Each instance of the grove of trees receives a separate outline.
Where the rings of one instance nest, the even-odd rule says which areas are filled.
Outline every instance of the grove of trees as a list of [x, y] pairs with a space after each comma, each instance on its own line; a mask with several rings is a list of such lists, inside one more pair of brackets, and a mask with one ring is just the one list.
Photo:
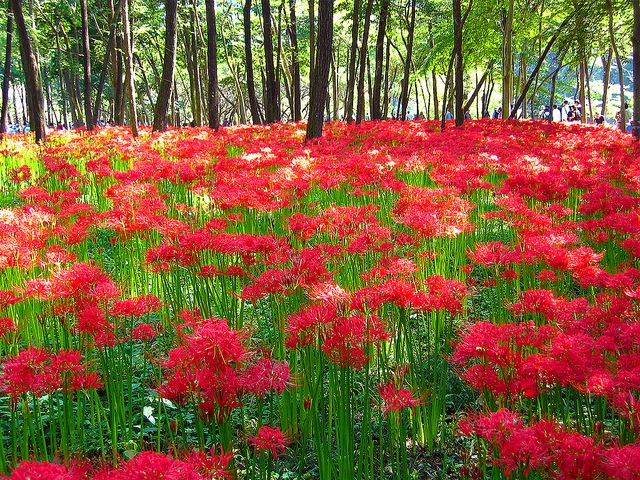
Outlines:
[[[631, 117], [640, 118], [638, 94], [640, 0], [317, 0], [163, 0], [8, 0], [3, 31], [0, 35], [4, 49], [1, 133], [10, 125], [28, 125], [38, 141], [46, 140], [46, 126], [94, 128], [98, 124], [130, 125], [135, 137], [139, 123], [152, 125], [159, 132], [171, 125], [208, 125], [214, 129], [230, 123], [266, 123], [309, 119], [307, 138], [321, 135], [323, 120], [334, 119], [359, 122], [366, 119], [427, 117], [443, 119], [450, 111], [459, 126], [467, 115], [479, 119], [501, 106], [503, 118], [538, 118], [540, 110], [568, 99], [581, 101], [584, 122], [602, 113], [610, 122], [619, 113], [618, 127], [626, 128]], [[632, 103], [634, 111], [620, 107]]]

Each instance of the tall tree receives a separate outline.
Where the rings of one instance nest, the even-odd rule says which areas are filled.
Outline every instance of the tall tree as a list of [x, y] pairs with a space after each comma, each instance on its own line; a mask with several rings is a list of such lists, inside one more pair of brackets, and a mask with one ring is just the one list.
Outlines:
[[11, 2], [9, 2], [7, 12], [6, 40], [5, 55], [2, 90], [2, 109], [0, 115], [0, 136], [6, 132], [7, 119], [8, 115], [8, 111], [9, 93], [12, 49], [13, 27], [13, 16]]
[[401, 85], [400, 104], [401, 108], [400, 113], [400, 117], [404, 120], [406, 119], [409, 99], [410, 79], [413, 51], [416, 11], [416, 0], [411, 0], [410, 4], [408, 28], [406, 45], [407, 51], [404, 67], [404, 73]]
[[174, 73], [176, 60], [177, 38], [177, 0], [165, 0], [165, 38], [164, 55], [162, 77], [160, 83], [158, 96], [154, 111], [153, 130], [162, 132], [167, 129], [168, 121], [167, 121], [169, 105], [174, 77]]
[[29, 113], [30, 125], [31, 131], [35, 131], [35, 138], [37, 143], [42, 143], [46, 142], [46, 132], [44, 116], [43, 93], [38, 64], [31, 45], [22, 9], [21, 0], [10, 0], [20, 44], [21, 57], [24, 70], [27, 101], [27, 106]]
[[133, 62], [132, 45], [129, 18], [129, 0], [122, 0], [121, 3], [122, 8], [123, 30], [124, 57], [125, 69], [125, 74], [126, 78], [125, 83], [128, 96], [129, 112], [129, 120], [132, 133], [134, 138], [138, 136], [136, 97]]
[[[354, 91], [356, 76], [356, 62], [358, 47], [359, 14], [360, 4], [360, 0], [354, 0], [352, 12], [353, 15], [351, 31], [352, 32], [351, 45], [349, 52], [349, 61], [347, 71], [347, 79], [345, 105], [345, 117], [348, 122], [353, 122]], [[361, 46], [364, 50], [364, 45]]]
[[219, 105], [217, 53], [217, 36], [216, 23], [215, 0], [206, 0], [207, 41], [207, 58], [208, 88], [207, 92], [208, 118], [208, 124], [210, 128], [217, 130], [220, 126]]
[[246, 65], [245, 65], [250, 109], [253, 123], [256, 124], [262, 123], [255, 89], [253, 65], [253, 60], [251, 42], [251, 8], [252, 0], [245, 0], [243, 10], [244, 44]]
[[456, 126], [460, 126], [464, 123], [463, 101], [464, 87], [463, 54], [462, 15], [461, 0], [453, 0], [454, 45], [452, 54], [454, 57], [454, 75], [455, 109], [455, 120]]
[[295, 0], [289, 0], [289, 20], [287, 25], [287, 29], [290, 41], [292, 52], [292, 83], [293, 109], [293, 121], [299, 121], [302, 119], [301, 106], [301, 87], [300, 64], [297, 31], [297, 24], [295, 7], [296, 3]]
[[322, 137], [323, 124], [324, 120], [323, 114], [328, 94], [329, 80], [329, 76], [333, 51], [333, 0], [319, 0], [318, 9], [318, 29], [316, 42], [317, 46], [315, 57], [314, 74], [311, 80], [311, 85], [309, 105], [309, 117], [306, 134], [306, 140]]
[[267, 123], [272, 123], [279, 120], [278, 89], [275, 70], [271, 22], [271, 11], [270, 0], [261, 0], [263, 23], [263, 28], [265, 63], [266, 84], [265, 107], [265, 119]]
[[380, 0], [378, 20], [378, 28], [375, 51], [375, 64], [374, 77], [373, 96], [371, 109], [372, 113], [371, 118], [377, 120], [382, 119], [382, 111], [381, 100], [382, 84], [384, 60], [384, 43], [386, 35], [386, 29], [388, 12], [389, 8], [390, 0]]
[[502, 13], [502, 31], [503, 35], [502, 46], [502, 114], [504, 119], [508, 119], [513, 93], [513, 31], [514, 9], [514, 0], [508, 0], [508, 7]]
[[360, 124], [364, 117], [365, 96], [364, 93], [365, 67], [366, 68], [369, 50], [368, 49], [368, 40], [370, 24], [370, 19], [373, 6], [373, 0], [367, 0], [367, 4], [365, 14], [362, 41], [362, 46], [360, 50], [357, 89], [356, 123]]
[[634, 27], [632, 40], [633, 52], [633, 69], [634, 87], [633, 124], [633, 134], [636, 139], [640, 141], [640, 0], [633, 0]]
[[94, 126], [94, 116], [92, 112], [91, 95], [91, 73], [90, 50], [90, 44], [88, 20], [87, 0], [80, 0], [81, 14], [82, 38], [83, 76], [83, 101], [86, 126], [87, 130], [93, 130]]

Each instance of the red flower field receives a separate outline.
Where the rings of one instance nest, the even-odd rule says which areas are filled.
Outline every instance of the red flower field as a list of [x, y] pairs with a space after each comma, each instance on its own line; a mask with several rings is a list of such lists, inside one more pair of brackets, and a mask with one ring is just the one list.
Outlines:
[[441, 131], [434, 121], [328, 123], [323, 138], [304, 146], [304, 125], [297, 123], [208, 129], [188, 128], [131, 138], [125, 129], [106, 128], [92, 132], [55, 132], [46, 147], [28, 144], [25, 137], [13, 136], [1, 144], [0, 239], [0, 471], [11, 478], [264, 478], [495, 478], [638, 479], [640, 468], [640, 144], [612, 129], [575, 125], [484, 120]]

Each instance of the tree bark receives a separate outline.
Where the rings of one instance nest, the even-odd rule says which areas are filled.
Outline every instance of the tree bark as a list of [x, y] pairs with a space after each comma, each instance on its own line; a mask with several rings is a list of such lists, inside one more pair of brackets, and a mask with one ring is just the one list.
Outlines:
[[509, 0], [508, 10], [503, 13], [503, 32], [502, 55], [502, 109], [503, 119], [509, 118], [509, 114], [511, 107], [511, 101], [513, 94], [513, 53], [512, 49], [513, 33], [514, 0]]
[[357, 88], [356, 124], [361, 123], [364, 118], [365, 102], [365, 92], [364, 85], [366, 65], [366, 61], [368, 57], [368, 41], [370, 25], [370, 21], [373, 5], [373, 0], [368, 0], [365, 13], [362, 41], [359, 58], [359, 66]]
[[300, 64], [298, 44], [297, 33], [297, 24], [295, 8], [296, 0], [289, 0], [289, 21], [287, 26], [287, 30], [292, 50], [292, 64], [291, 64], [293, 108], [293, 117], [294, 121], [299, 121], [302, 119], [301, 106], [301, 85]]
[[80, 0], [81, 13], [83, 60], [83, 101], [86, 127], [89, 131], [93, 130], [95, 126], [94, 121], [94, 116], [92, 111], [91, 96], [91, 92], [92, 88], [91, 83], [90, 41], [89, 34], [88, 21], [87, 0]]
[[375, 52], [375, 58], [374, 83], [373, 90], [372, 113], [372, 119], [377, 120], [382, 119], [382, 108], [381, 104], [382, 90], [382, 84], [384, 61], [384, 42], [386, 34], [386, 27], [390, 0], [380, 0], [379, 20]]
[[20, 0], [10, 0], [20, 44], [21, 56], [25, 78], [26, 89], [31, 131], [35, 132], [35, 138], [37, 143], [42, 143], [46, 142], [46, 132], [43, 108], [43, 95], [38, 66], [37, 61], [32, 49], [28, 34]]
[[314, 74], [315, 58], [316, 43], [315, 22], [315, 0], [309, 0], [308, 2], [309, 16], [308, 14], [309, 22], [309, 42], [310, 46], [309, 55], [310, 61], [309, 63], [310, 67], [309, 72], [310, 76], [310, 80], [313, 79]]
[[215, 0], [206, 0], [207, 41], [207, 58], [208, 88], [207, 92], [208, 96], [208, 124], [211, 129], [218, 130], [220, 125], [219, 104], [217, 61], [217, 34], [216, 23]]
[[110, 30], [105, 52], [104, 60], [100, 78], [98, 85], [93, 111], [93, 120], [94, 126], [98, 122], [100, 114], [101, 102], [107, 73], [115, 38], [116, 28], [120, 14], [120, 10], [114, 10], [113, 2], [111, 2], [110, 7], [109, 18]]
[[153, 132], [157, 131], [162, 132], [166, 131], [168, 124], [167, 120], [172, 88], [173, 84], [176, 59], [177, 39], [177, 0], [165, 0], [165, 40], [163, 66], [162, 77], [160, 83], [158, 95], [154, 111], [153, 128]]
[[353, 5], [353, 15], [351, 31], [351, 47], [349, 50], [349, 61], [347, 67], [347, 80], [345, 98], [345, 118], [347, 122], [351, 122], [354, 120], [353, 115], [354, 95], [356, 76], [356, 61], [358, 49], [358, 40], [360, 0], [354, 0]]
[[306, 135], [306, 141], [314, 138], [318, 138], [322, 136], [323, 124], [324, 120], [323, 115], [325, 105], [328, 94], [329, 78], [329, 74], [331, 66], [333, 35], [333, 0], [319, 0], [318, 13], [318, 27], [317, 50], [315, 57], [314, 75], [311, 79], [311, 83], [309, 117]]
[[255, 89], [252, 52], [251, 45], [251, 6], [252, 0], [245, 0], [243, 11], [244, 44], [246, 64], [247, 88], [248, 92], [250, 109], [253, 123], [258, 124], [262, 123]]
[[464, 90], [463, 51], [462, 17], [461, 0], [453, 0], [454, 45], [453, 50], [454, 59], [454, 76], [455, 104], [455, 122], [456, 126], [461, 126], [464, 122], [463, 100]]
[[509, 114], [509, 119], [514, 119], [535, 77], [539, 71], [543, 63], [551, 48], [561, 33], [566, 27], [572, 18], [579, 10], [576, 10], [568, 15], [561, 24], [548, 42], [533, 71], [529, 79], [525, 85], [521, 94], [514, 104]]
[[609, 21], [608, 25], [611, 44], [614, 54], [618, 71], [620, 90], [620, 111], [621, 121], [619, 127], [624, 132], [626, 128], [626, 117], [624, 83], [624, 74], [615, 38], [613, 27], [613, 10], [611, 0], [606, 0], [606, 3], [609, 16]]
[[640, 0], [633, 0], [634, 23], [634, 27], [632, 39], [633, 55], [632, 59], [633, 65], [634, 88], [633, 127], [633, 134], [636, 139], [640, 141]]
[[261, 0], [263, 23], [263, 33], [265, 61], [266, 89], [265, 102], [265, 117], [266, 123], [272, 123], [279, 120], [278, 95], [278, 91], [273, 54], [273, 47], [271, 23], [271, 11], [270, 0]]
[[5, 54], [4, 71], [2, 89], [2, 109], [0, 115], [0, 138], [6, 131], [6, 129], [8, 114], [9, 92], [10, 82], [11, 60], [13, 31], [13, 15], [11, 2], [9, 1], [7, 13], [6, 39]]
[[411, 0], [411, 6], [409, 26], [408, 30], [407, 49], [407, 54], [405, 59], [404, 72], [401, 88], [400, 104], [402, 109], [401, 112], [401, 116], [402, 120], [406, 120], [409, 96], [410, 78], [410, 70], [412, 59], [415, 26], [416, 6], [416, 0]]
[[129, 110], [129, 121], [133, 137], [136, 138], [138, 134], [137, 115], [134, 76], [134, 71], [132, 50], [129, 17], [129, 4], [128, 0], [122, 0], [123, 37], [124, 51], [124, 58], [126, 78], [126, 88], [128, 96]]
[[606, 58], [603, 54], [602, 61], [604, 68], [603, 80], [603, 84], [602, 103], [600, 112], [603, 117], [606, 113], [606, 109], [608, 100], [608, 92], [610, 77], [611, 68], [613, 57], [613, 52], [611, 47], [609, 47]]

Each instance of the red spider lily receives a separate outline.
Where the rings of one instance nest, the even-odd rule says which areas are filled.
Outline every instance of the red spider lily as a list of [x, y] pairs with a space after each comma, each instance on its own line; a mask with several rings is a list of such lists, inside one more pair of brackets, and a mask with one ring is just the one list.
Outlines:
[[200, 472], [205, 478], [215, 479], [233, 479], [235, 476], [231, 469], [230, 464], [234, 456], [232, 451], [225, 452], [221, 446], [220, 453], [216, 455], [216, 450], [214, 446], [208, 454], [204, 452], [194, 451], [187, 457], [186, 461], [191, 464], [198, 467]]
[[145, 296], [115, 301], [109, 311], [109, 315], [119, 315], [127, 317], [140, 317], [144, 315], [147, 315], [161, 308], [166, 305], [155, 296], [150, 294], [145, 295]]
[[43, 462], [23, 461], [14, 469], [8, 477], [11, 480], [82, 480], [87, 478], [88, 468], [80, 465], [73, 465], [69, 467], [59, 464], [48, 462]]
[[256, 364], [252, 366], [243, 372], [243, 377], [246, 385], [245, 388], [247, 392], [254, 393], [259, 396], [263, 396], [270, 391], [281, 393], [287, 388], [293, 384], [290, 381], [290, 371], [289, 366], [285, 363], [280, 361], [262, 357], [257, 360]]
[[387, 414], [391, 411], [399, 412], [405, 408], [413, 409], [420, 404], [419, 400], [415, 398], [409, 389], [399, 388], [396, 386], [394, 381], [390, 381], [379, 386], [378, 389], [379, 394], [383, 401], [384, 405], [384, 413]]
[[100, 480], [161, 480], [166, 479], [195, 480], [202, 480], [206, 478], [211, 478], [200, 474], [198, 467], [186, 461], [172, 458], [164, 454], [151, 451], [142, 451], [117, 469], [107, 470], [102, 471], [93, 478]]
[[257, 434], [248, 438], [247, 442], [257, 450], [264, 450], [270, 452], [275, 459], [278, 455], [284, 453], [287, 445], [291, 443], [291, 442], [278, 427], [271, 427], [266, 425], [259, 428]]
[[4, 336], [8, 333], [17, 331], [16, 327], [12, 319], [8, 317], [0, 317], [0, 336]]
[[16, 356], [7, 357], [3, 363], [3, 369], [0, 375], [0, 383], [2, 390], [11, 395], [14, 401], [22, 394], [30, 392], [37, 396], [57, 391], [70, 391], [84, 389], [98, 388], [102, 386], [96, 373], [88, 371], [86, 364], [81, 363], [81, 353], [73, 350], [62, 350], [55, 356], [42, 349], [30, 347], [22, 351]]
[[16, 167], [8, 171], [7, 175], [12, 182], [16, 183], [27, 182], [31, 180], [32, 174], [30, 167], [27, 165], [23, 165], [20, 167]]
[[139, 340], [143, 342], [148, 342], [152, 340], [159, 334], [155, 326], [147, 323], [143, 323], [136, 326], [133, 330], [131, 336], [134, 339]]

